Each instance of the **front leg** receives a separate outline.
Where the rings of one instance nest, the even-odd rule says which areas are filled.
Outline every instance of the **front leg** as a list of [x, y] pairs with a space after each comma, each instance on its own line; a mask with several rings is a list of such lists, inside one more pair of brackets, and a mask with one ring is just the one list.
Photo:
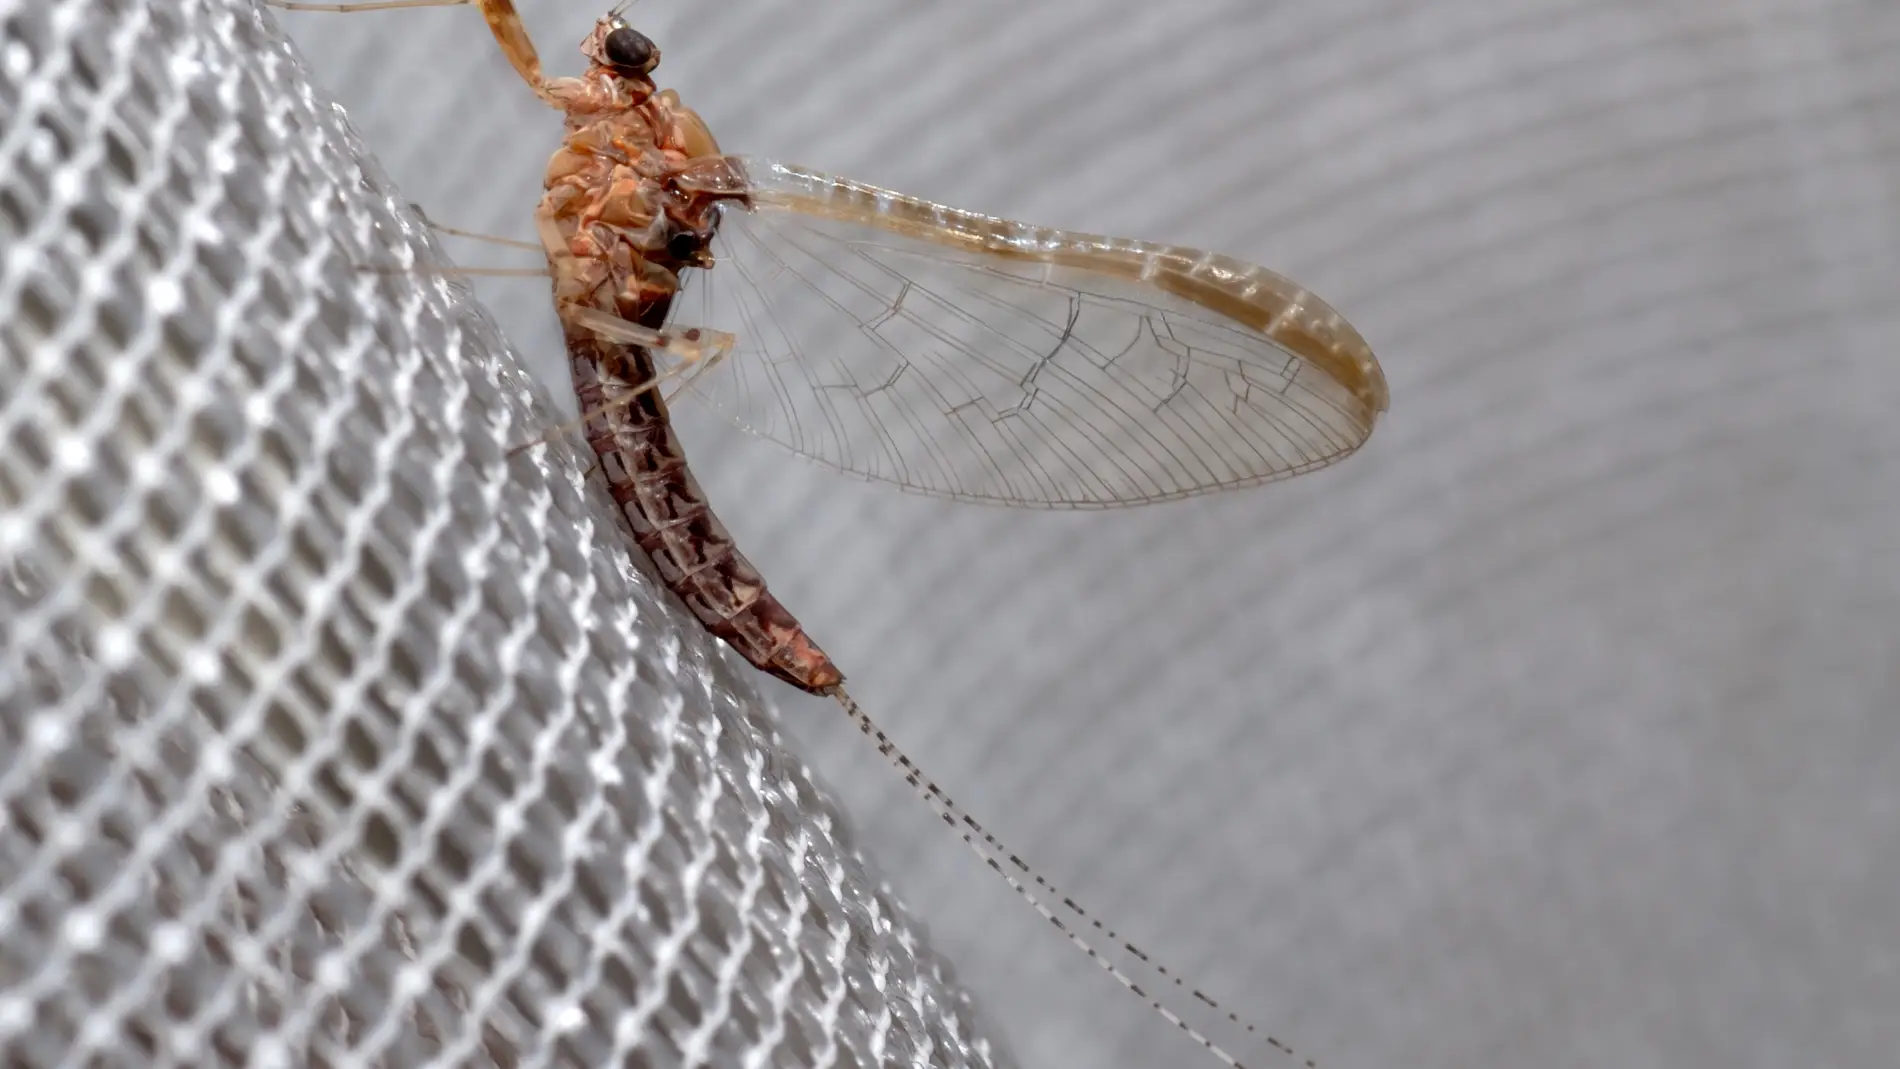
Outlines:
[[353, 2], [337, 2], [333, 0], [266, 0], [267, 4], [284, 10], [343, 13], [415, 8], [475, 5], [480, 9], [498, 45], [512, 66], [538, 97], [556, 108], [564, 106], [551, 89], [552, 83], [544, 76], [537, 52], [511, 0], [357, 0]]

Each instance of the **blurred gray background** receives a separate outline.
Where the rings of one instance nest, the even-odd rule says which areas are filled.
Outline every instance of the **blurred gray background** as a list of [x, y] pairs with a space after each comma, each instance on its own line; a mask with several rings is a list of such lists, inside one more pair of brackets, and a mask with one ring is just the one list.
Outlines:
[[[846, 671], [860, 700], [951, 793], [1087, 907], [1327, 1067], [1890, 1066], [1900, 1045], [1900, 425], [1900, 10], [1884, 0], [1220, 3], [642, 0], [630, 15], [666, 52], [659, 78], [701, 111], [726, 149], [799, 162], [993, 215], [1217, 249], [1289, 273], [1344, 311], [1382, 356], [1393, 407], [1364, 452], [1337, 468], [1277, 486], [1120, 513], [1033, 515], [927, 500], [835, 477], [680, 406], [699, 476], [750, 556]], [[787, 725], [854, 815], [864, 842], [1029, 1067], [1196, 1065], [1204, 1056], [1100, 973], [975, 863], [830, 705], [770, 683]], [[512, 76], [471, 8], [279, 18], [406, 194], [442, 222], [522, 239], [559, 122]], [[480, 292], [551, 394], [573, 407], [545, 283], [484, 281]], [[603, 0], [517, 0], [552, 70], [567, 74]], [[463, 264], [536, 263], [533, 255], [452, 243]]]

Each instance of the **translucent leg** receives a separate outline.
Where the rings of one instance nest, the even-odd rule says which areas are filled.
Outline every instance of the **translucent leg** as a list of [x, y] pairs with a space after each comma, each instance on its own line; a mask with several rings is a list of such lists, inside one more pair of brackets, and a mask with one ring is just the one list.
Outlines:
[[[627, 405], [643, 393], [656, 389], [690, 369], [694, 372], [688, 378], [688, 382], [728, 357], [732, 347], [729, 342], [709, 348], [698, 343], [685, 349], [666, 349], [682, 361], [642, 383], [629, 386], [603, 383], [615, 396], [571, 419], [549, 429], [535, 439], [514, 447], [509, 452], [510, 457], [550, 441], [557, 436], [582, 425], [593, 416]], [[729, 340], [732, 336], [721, 332], [693, 329], [676, 334], [721, 335]]]
[[307, 2], [303, 0], [266, 0], [267, 5], [287, 10], [337, 13], [414, 8], [458, 6], [466, 6], [475, 0], [361, 0], [351, 3], [321, 2]]
[[692, 385], [699, 377], [719, 364], [729, 355], [730, 349], [726, 349], [712, 359], [700, 362], [694, 365], [691, 374], [673, 390], [669, 393], [663, 394], [662, 399], [663, 403], [670, 405], [677, 397], [691, 389]]
[[426, 268], [393, 266], [364, 268], [375, 273], [451, 277], [488, 277], [548, 279], [552, 277], [551, 270], [544, 268], [467, 267], [453, 266]]
[[267, 4], [286, 10], [296, 11], [342, 13], [430, 7], [475, 6], [481, 11], [498, 45], [517, 72], [536, 94], [551, 105], [561, 106], [548, 92], [537, 53], [510, 0], [353, 0], [349, 2], [336, 2], [304, 0], [266, 0]]
[[728, 332], [699, 328], [656, 330], [590, 307], [568, 307], [558, 313], [565, 322], [584, 328], [603, 340], [614, 343], [640, 346], [669, 353], [689, 363], [721, 358], [736, 345], [736, 337]]
[[543, 246], [539, 244], [472, 231], [465, 230], [445, 225], [428, 216], [421, 206], [412, 202], [410, 207], [422, 220], [426, 225], [439, 233], [515, 248], [537, 252], [544, 252]]
[[[553, 278], [553, 270], [547, 266], [514, 268], [506, 267], [466, 267], [454, 266], [430, 268], [403, 267], [391, 265], [366, 268], [377, 273], [464, 277]], [[543, 250], [541, 245], [444, 226], [428, 218], [417, 205], [410, 205], [429, 227], [440, 233], [539, 252]]]

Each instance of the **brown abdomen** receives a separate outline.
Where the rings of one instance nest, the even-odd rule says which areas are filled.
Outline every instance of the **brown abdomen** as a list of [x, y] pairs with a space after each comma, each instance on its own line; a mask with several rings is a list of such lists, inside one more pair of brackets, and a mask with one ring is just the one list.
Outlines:
[[841, 673], [770, 591], [756, 569], [737, 551], [727, 530], [712, 512], [691, 473], [657, 390], [647, 390], [628, 403], [606, 406], [601, 377], [632, 386], [652, 379], [654, 362], [643, 348], [602, 343], [589, 332], [567, 331], [571, 376], [590, 444], [599, 457], [610, 490], [641, 549], [651, 558], [667, 586], [678, 594], [703, 625], [757, 667], [806, 691], [821, 693], [843, 681]]

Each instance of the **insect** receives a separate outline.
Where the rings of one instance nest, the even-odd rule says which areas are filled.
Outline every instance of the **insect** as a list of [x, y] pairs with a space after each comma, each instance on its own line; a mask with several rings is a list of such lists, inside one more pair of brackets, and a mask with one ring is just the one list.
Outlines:
[[[283, 9], [345, 11], [468, 4], [479, 7], [508, 61], [539, 98], [565, 113], [566, 136], [549, 163], [535, 219], [589, 442], [632, 534], [667, 584], [706, 627], [757, 667], [803, 690], [835, 698], [884, 755], [982, 859], [1100, 966], [1227, 1065], [1238, 1060], [1174, 1009], [1166, 994], [1177, 990], [1247, 1034], [1255, 1030], [1088, 915], [985, 831], [901, 753], [844, 690], [842, 673], [770, 591], [707, 505], [669, 421], [665, 384], [721, 409], [743, 428], [847, 473], [942, 497], [1023, 507], [1100, 508], [1150, 503], [1286, 478], [1336, 462], [1364, 444], [1389, 399], [1383, 375], [1367, 344], [1339, 314], [1295, 283], [1260, 267], [1197, 250], [1046, 229], [954, 209], [793, 166], [723, 154], [701, 117], [651, 80], [661, 51], [614, 9], [580, 45], [589, 66], [580, 77], [548, 78], [510, 0], [383, 0], [346, 4], [270, 0]], [[1130, 975], [1144, 969], [1161, 979], [1151, 992]]]

